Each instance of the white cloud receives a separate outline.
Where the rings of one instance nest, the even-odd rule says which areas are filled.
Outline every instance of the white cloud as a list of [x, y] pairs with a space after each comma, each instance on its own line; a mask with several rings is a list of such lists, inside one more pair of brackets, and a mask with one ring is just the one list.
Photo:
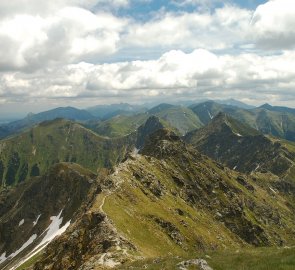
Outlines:
[[0, 22], [0, 61], [0, 70], [19, 69], [33, 70], [39, 68], [45, 68], [51, 63], [70, 63], [76, 61], [86, 60], [92, 58], [97, 61], [117, 51], [118, 41], [120, 40], [119, 33], [126, 23], [126, 21], [107, 13], [95, 14], [87, 10], [76, 7], [65, 7], [46, 17], [35, 15], [17, 15], [5, 19]]
[[272, 0], [262, 5], [258, 6], [253, 16], [252, 23], [252, 35], [256, 42], [258, 46], [265, 48], [276, 49], [289, 49], [295, 47], [295, 0]]
[[128, 33], [124, 38], [125, 46], [164, 48], [195, 49], [193, 48], [222, 49], [231, 48], [234, 44], [242, 42], [247, 35], [250, 20], [252, 15], [251, 11], [233, 6], [225, 6], [225, 7], [217, 9], [213, 13], [207, 12], [181, 13], [160, 13], [155, 17], [147, 22], [141, 24], [137, 22], [129, 26]]
[[295, 77], [295, 52], [286, 52], [280, 55], [270, 56], [259, 56], [255, 54], [225, 55], [216, 55], [206, 50], [198, 49], [188, 54], [181, 51], [169, 51], [156, 60], [123, 62], [110, 64], [94, 64], [82, 63], [69, 65], [59, 69], [51, 69], [46, 72], [40, 71], [34, 74], [13, 73], [2, 75], [0, 91], [5, 99], [17, 100], [21, 97], [30, 100], [35, 98], [44, 99], [49, 98], [53, 99], [76, 98], [82, 99], [94, 97], [104, 100], [109, 98], [124, 101], [165, 99], [206, 97], [211, 98], [225, 98], [229, 96], [241, 99], [251, 98], [263, 101], [275, 96], [278, 100], [291, 96], [294, 90], [294, 84], [291, 79]]
[[[293, 0], [274, 0], [258, 7], [256, 12], [231, 5], [225, 5], [221, 8], [213, 9], [197, 9], [190, 12], [180, 11], [182, 5], [210, 6], [209, 0], [195, 0], [173, 1], [180, 4], [178, 11], [168, 11], [164, 9], [150, 14], [149, 19], [140, 21], [115, 15], [118, 7], [132, 7], [132, 1], [126, 0], [109, 1], [105, 0], [69, 0], [51, 1], [29, 0], [14, 0], [12, 1], [0, 1], [0, 102], [5, 104], [11, 102], [27, 102], [53, 100], [58, 103], [62, 99], [80, 100], [95, 97], [105, 100], [115, 99], [128, 102], [138, 100], [182, 97], [186, 98], [200, 97], [217, 98], [228, 97], [260, 99], [264, 101], [268, 98], [280, 100], [289, 99], [294, 95], [295, 53], [292, 49], [295, 44], [294, 15], [295, 10]], [[289, 49], [280, 54], [264, 56], [258, 48]], [[148, 59], [137, 61], [118, 61], [118, 59]], [[114, 62], [102, 64], [107, 61]]]

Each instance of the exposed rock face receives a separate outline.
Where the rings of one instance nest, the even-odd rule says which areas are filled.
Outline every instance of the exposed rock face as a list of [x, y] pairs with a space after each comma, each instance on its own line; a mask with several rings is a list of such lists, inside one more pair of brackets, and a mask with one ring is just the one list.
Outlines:
[[273, 143], [272, 141], [249, 126], [241, 123], [227, 115], [219, 113], [207, 126], [198, 130], [191, 132], [185, 136], [185, 141], [191, 144], [204, 154], [219, 162], [223, 163], [230, 168], [241, 172], [248, 173], [254, 171], [270, 171], [275, 174], [280, 176], [284, 175], [293, 164], [294, 164], [295, 156], [278, 143]]
[[[256, 192], [260, 193], [261, 187], [258, 187], [249, 176], [235, 173], [218, 164], [214, 164], [209, 159], [186, 146], [179, 137], [169, 130], [163, 129], [157, 131], [150, 136], [140, 154], [153, 157], [164, 162], [169, 169], [165, 177], [169, 178], [173, 181], [179, 190], [173, 192], [177, 197], [178, 193], [187, 203], [215, 214], [215, 218], [223, 224], [233, 233], [237, 235], [244, 241], [252, 245], [258, 246], [273, 245], [281, 245], [284, 241], [281, 236], [273, 231], [274, 226], [278, 228], [282, 225], [283, 221], [277, 207], [271, 204], [267, 205], [261, 199], [253, 199], [252, 197], [260, 197]], [[163, 165], [157, 164], [161, 167], [158, 170], [162, 172], [167, 170]], [[143, 174], [145, 168], [141, 168], [141, 174]], [[157, 224], [166, 224], [164, 221]], [[269, 189], [266, 185], [262, 188]], [[268, 227], [271, 223], [273, 228]], [[167, 225], [166, 228], [173, 227]]]
[[[41, 209], [46, 213], [45, 205], [49, 205], [47, 218], [43, 221], [41, 216], [35, 227], [31, 228], [36, 219], [36, 210], [30, 221], [29, 237], [43, 223], [48, 225], [48, 217], [63, 209], [63, 225], [71, 219], [71, 224], [63, 234], [48, 245], [32, 269], [37, 270], [49, 269], [54, 270], [65, 269], [82, 270], [114, 268], [139, 256], [146, 257], [160, 257], [171, 253], [176, 255], [230, 247], [234, 248], [246, 246], [278, 246], [294, 244], [295, 234], [295, 223], [294, 219], [295, 207], [293, 199], [288, 201], [293, 191], [293, 186], [286, 181], [271, 190], [279, 180], [277, 176], [262, 174], [248, 175], [231, 170], [203, 155], [191, 146], [187, 145], [174, 133], [167, 129], [158, 129], [145, 138], [145, 144], [138, 153], [134, 152], [112, 171], [100, 170], [98, 178], [78, 165], [61, 164], [56, 166], [45, 176], [19, 186], [20, 191], [12, 190], [0, 196], [7, 209], [0, 207], [0, 222], [10, 220], [6, 213], [11, 208], [14, 223], [26, 226], [26, 218], [23, 225], [17, 209], [19, 193], [25, 200], [21, 205], [29, 205], [32, 194], [38, 193], [34, 198], [37, 210]], [[202, 269], [211, 269], [205, 261], [199, 259], [186, 262], [179, 265], [183, 269], [196, 265]], [[5, 238], [5, 251], [9, 249], [9, 238]], [[40, 200], [44, 208], [38, 208]], [[3, 234], [8, 236], [10, 231]]]
[[55, 270], [63, 269], [76, 270], [76, 269], [83, 270], [112, 268], [123, 263], [131, 257], [127, 252], [134, 251], [135, 247], [127, 240], [119, 234], [109, 218], [108, 218], [103, 209], [104, 202], [107, 197], [118, 188], [118, 183], [113, 182], [108, 175], [108, 171], [101, 171], [97, 180], [91, 189], [86, 200], [75, 216], [74, 222], [72, 224], [64, 234], [49, 245], [40, 259], [33, 268], [35, 270], [42, 270], [46, 269]]
[[164, 158], [168, 156], [172, 156], [174, 152], [177, 155], [180, 148], [185, 146], [184, 142], [182, 142], [179, 136], [178, 136], [173, 132], [167, 129], [158, 129], [152, 134], [153, 135], [148, 137], [144, 146], [140, 153], [144, 155], [153, 156], [159, 158], [159, 159]]
[[104, 214], [99, 212], [89, 212], [81, 216], [74, 225], [70, 227], [68, 231], [59, 238], [48, 247], [42, 260], [35, 265], [34, 270], [55, 269], [82, 269], [80, 270], [93, 269], [96, 267], [113, 267], [124, 262], [127, 258], [127, 251], [133, 249], [132, 245], [118, 235], [115, 229]]
[[[52, 233], [54, 233], [68, 222], [73, 219], [74, 214], [81, 206], [88, 195], [91, 186], [96, 176], [89, 171], [75, 164], [60, 163], [52, 167], [46, 175], [34, 178], [27, 182], [22, 184], [15, 188], [7, 189], [2, 190], [0, 194], [0, 254], [5, 253], [8, 258], [3, 264], [12, 265], [18, 259], [17, 252], [30, 238], [35, 240], [22, 252], [22, 256], [32, 249], [41, 242], [52, 222], [54, 216], [59, 217], [58, 222], [60, 222]], [[15, 254], [13, 258], [8, 257], [11, 254]]]
[[202, 259], [194, 259], [192, 260], [184, 261], [178, 264], [177, 265], [178, 269], [182, 270], [186, 270], [190, 268], [187, 267], [194, 266], [198, 266], [200, 270], [213, 270], [208, 264], [206, 260]]
[[168, 221], [166, 221], [160, 218], [156, 217], [152, 217], [155, 221], [166, 233], [176, 244], [182, 246], [183, 242], [184, 239], [179, 230], [175, 225]]
[[164, 128], [163, 124], [160, 122], [159, 118], [155, 116], [150, 116], [152, 117], [149, 117], [145, 124], [141, 126], [138, 128], [138, 132], [136, 146], [138, 149], [142, 148], [145, 142], [146, 138], [153, 133], [158, 130]]

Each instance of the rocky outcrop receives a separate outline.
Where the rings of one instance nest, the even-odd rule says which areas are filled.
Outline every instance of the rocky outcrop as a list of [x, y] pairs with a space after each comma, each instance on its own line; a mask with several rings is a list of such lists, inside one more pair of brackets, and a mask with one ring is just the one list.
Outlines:
[[198, 266], [200, 270], [213, 270], [208, 264], [206, 260], [202, 259], [191, 259], [193, 260], [184, 261], [177, 264], [178, 269], [183, 270], [191, 269], [189, 268], [192, 266]]
[[139, 150], [140, 149], [144, 146], [146, 140], [151, 134], [160, 129], [164, 128], [163, 124], [161, 123], [159, 118], [155, 116], [150, 116], [144, 124], [138, 128], [137, 133], [137, 139], [136, 146]]
[[261, 172], [268, 171], [280, 176], [284, 176], [289, 168], [293, 166], [295, 158], [294, 154], [291, 153], [278, 142], [273, 142], [268, 138], [261, 134], [256, 130], [238, 121], [223, 113], [219, 113], [208, 125], [198, 130], [191, 132], [185, 136], [185, 141], [192, 145], [202, 153], [219, 162], [224, 164], [230, 168], [244, 173], [248, 173], [257, 171]]
[[100, 212], [88, 212], [79, 217], [75, 223], [70, 227], [68, 231], [50, 245], [48, 247], [45, 253], [39, 262], [37, 262], [33, 269], [38, 270], [50, 269], [54, 270], [63, 269], [77, 269], [84, 270], [93, 269], [96, 267], [114, 267], [123, 263], [128, 259], [128, 251], [135, 248], [126, 240], [118, 235], [118, 234], [106, 216]]
[[24, 183], [15, 188], [5, 189], [1, 191], [0, 196], [0, 254], [4, 254], [7, 259], [3, 262], [2, 269], [7, 264], [9, 265], [3, 269], [8, 269], [32, 250], [45, 239], [48, 239], [43, 244], [47, 244], [51, 236], [57, 233], [59, 229], [66, 225], [65, 229], [74, 218], [74, 214], [81, 206], [88, 196], [90, 188], [96, 177], [93, 173], [75, 164], [61, 163], [54, 166], [50, 169], [46, 175], [32, 179], [26, 183]]
[[103, 210], [103, 206], [106, 198], [117, 189], [119, 184], [114, 182], [109, 175], [111, 171], [101, 170], [97, 179], [89, 192], [85, 202], [76, 213], [72, 224], [65, 233], [50, 244], [46, 249], [39, 260], [32, 269], [37, 270], [49, 269], [54, 270], [64, 269], [73, 270], [83, 270], [113, 268], [123, 263], [131, 258], [130, 251], [135, 251], [136, 249], [131, 243], [118, 233], [116, 228]]

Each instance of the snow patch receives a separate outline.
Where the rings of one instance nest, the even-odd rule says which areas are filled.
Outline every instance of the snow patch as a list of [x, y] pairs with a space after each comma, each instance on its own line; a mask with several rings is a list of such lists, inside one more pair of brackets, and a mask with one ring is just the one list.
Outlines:
[[24, 219], [23, 219], [19, 222], [18, 226], [20, 226], [24, 224]]
[[134, 154], [138, 154], [139, 153], [139, 149], [135, 147], [133, 151]]
[[26, 242], [25, 242], [21, 248], [14, 252], [15, 253], [10, 254], [8, 258], [11, 259], [18, 255], [21, 252], [30, 245], [32, 244], [37, 237], [37, 234], [32, 235]]
[[36, 219], [33, 223], [33, 227], [37, 224], [40, 217], [41, 217], [41, 213], [40, 215], [38, 215]]
[[0, 257], [0, 264], [6, 260], [7, 259], [6, 256], [6, 252], [2, 253], [2, 255]]
[[32, 153], [35, 157], [36, 154], [36, 148], [37, 147], [33, 146]]
[[70, 221], [68, 221], [65, 225], [60, 228], [60, 226], [62, 223], [63, 218], [61, 216], [63, 210], [62, 209], [58, 215], [59, 216], [52, 216], [50, 217], [51, 223], [48, 227], [41, 235], [46, 234], [45, 236], [39, 244], [21, 261], [15, 266], [11, 269], [13, 270], [15, 269], [34, 256], [42, 250], [56, 237], [60, 235], [65, 232], [65, 231], [68, 227], [70, 225]]
[[234, 171], [237, 167], [237, 164], [233, 169]]
[[67, 222], [64, 226], [60, 228], [60, 226], [62, 223], [63, 218], [61, 216], [63, 210], [62, 209], [58, 215], [59, 216], [51, 216], [50, 219], [52, 221], [48, 228], [42, 233], [43, 235], [46, 231], [46, 234], [44, 238], [42, 239], [41, 243], [36, 246], [33, 251], [34, 251], [40, 248], [40, 247], [44, 248], [43, 245], [47, 245], [49, 243], [57, 236], [61, 235], [67, 228], [70, 224], [70, 221]]
[[235, 133], [234, 134], [240, 137], [242, 137], [242, 135], [238, 133], [233, 132]]
[[258, 171], [257, 170], [260, 166], [260, 164], [258, 164], [254, 171]]
[[213, 119], [213, 117], [208, 109], [207, 111], [210, 118], [211, 119]]

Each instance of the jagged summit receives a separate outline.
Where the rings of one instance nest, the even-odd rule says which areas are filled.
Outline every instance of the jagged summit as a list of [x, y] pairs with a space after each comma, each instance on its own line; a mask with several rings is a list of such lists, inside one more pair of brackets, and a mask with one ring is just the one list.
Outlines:
[[232, 117], [226, 113], [222, 112], [219, 112], [212, 120], [209, 124], [208, 126], [214, 126], [223, 125], [223, 124], [230, 128], [231, 132], [236, 135], [239, 136], [253, 136], [260, 135], [261, 133], [248, 125], [244, 124], [241, 122]]
[[137, 138], [136, 147], [140, 150], [143, 146], [147, 137], [154, 132], [160, 129], [164, 128], [164, 124], [161, 121], [157, 116], [150, 116], [145, 123], [138, 128], [137, 134]]
[[290, 153], [278, 143], [274, 143], [269, 139], [256, 130], [223, 113], [219, 113], [208, 125], [203, 128], [189, 133], [184, 138], [186, 142], [192, 145], [201, 152], [215, 160], [224, 164], [231, 168], [242, 172], [261, 171], [270, 171], [275, 174], [282, 175], [292, 166], [294, 159]]
[[158, 158], [162, 158], [168, 155], [172, 155], [172, 153], [178, 153], [181, 148], [185, 149], [184, 144], [184, 142], [172, 131], [166, 128], [161, 128], [163, 129], [159, 129], [150, 135], [146, 140], [143, 149], [139, 152], [142, 154], [149, 156], [153, 156]]
[[217, 133], [220, 133], [219, 136], [237, 137], [248, 136], [254, 136], [261, 135], [261, 133], [249, 126], [242, 123], [223, 112], [219, 112], [209, 123], [209, 124], [202, 128], [190, 132], [185, 136], [186, 140], [193, 144], [201, 140]]

